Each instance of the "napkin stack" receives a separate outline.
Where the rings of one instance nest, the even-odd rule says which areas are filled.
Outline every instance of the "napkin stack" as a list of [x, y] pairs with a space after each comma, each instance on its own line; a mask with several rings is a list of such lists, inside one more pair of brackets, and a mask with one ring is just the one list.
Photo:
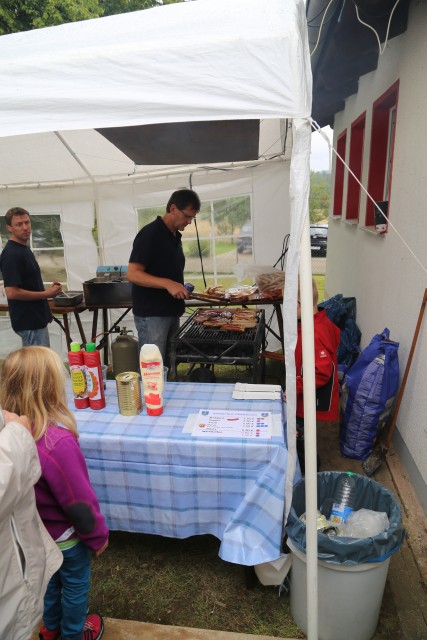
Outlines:
[[261, 399], [282, 400], [282, 390], [280, 385], [257, 384], [241, 383], [236, 383], [232, 395], [233, 399]]

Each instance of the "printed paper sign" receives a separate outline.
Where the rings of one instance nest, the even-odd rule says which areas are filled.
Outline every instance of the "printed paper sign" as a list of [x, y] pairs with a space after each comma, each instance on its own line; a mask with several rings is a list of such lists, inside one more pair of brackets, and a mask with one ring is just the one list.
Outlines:
[[197, 415], [192, 432], [192, 436], [201, 437], [219, 437], [265, 439], [271, 438], [271, 432], [272, 416], [271, 412], [261, 411], [237, 411], [215, 410], [201, 409]]

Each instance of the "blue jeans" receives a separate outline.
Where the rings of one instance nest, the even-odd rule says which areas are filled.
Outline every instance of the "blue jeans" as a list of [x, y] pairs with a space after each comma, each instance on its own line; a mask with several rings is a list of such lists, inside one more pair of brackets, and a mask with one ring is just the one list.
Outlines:
[[170, 367], [170, 360], [169, 355], [171, 338], [179, 330], [179, 316], [173, 316], [161, 317], [157, 316], [147, 317], [134, 316], [135, 325], [138, 333], [138, 345], [139, 351], [144, 344], [156, 344], [161, 352], [164, 366]]
[[14, 332], [22, 338], [22, 347], [29, 346], [41, 346], [50, 347], [50, 342], [48, 329], [47, 325], [45, 328], [30, 330], [22, 330]]
[[90, 585], [90, 551], [86, 545], [81, 542], [70, 549], [62, 551], [64, 559], [62, 565], [49, 581], [44, 600], [43, 624], [48, 630], [61, 629], [61, 640], [82, 640], [82, 633], [88, 610], [88, 597]]

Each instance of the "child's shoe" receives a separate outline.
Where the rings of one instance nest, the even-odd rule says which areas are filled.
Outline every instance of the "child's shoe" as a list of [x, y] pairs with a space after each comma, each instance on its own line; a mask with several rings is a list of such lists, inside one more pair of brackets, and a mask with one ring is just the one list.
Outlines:
[[52, 630], [48, 630], [46, 627], [42, 626], [39, 631], [39, 640], [58, 640], [60, 637], [60, 630], [59, 628]]
[[98, 640], [102, 637], [104, 629], [103, 619], [100, 615], [96, 614], [89, 614], [86, 619], [83, 630], [82, 640]]

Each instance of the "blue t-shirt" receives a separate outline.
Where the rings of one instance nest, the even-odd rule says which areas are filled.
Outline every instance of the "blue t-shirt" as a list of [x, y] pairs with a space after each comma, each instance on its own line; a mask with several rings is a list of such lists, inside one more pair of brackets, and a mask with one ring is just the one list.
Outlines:
[[[10, 239], [0, 255], [0, 269], [2, 273], [5, 287], [17, 287], [30, 291], [44, 291], [40, 268], [30, 248]], [[15, 300], [8, 300], [8, 304], [12, 327], [15, 331], [40, 329], [46, 327], [52, 320], [52, 314], [47, 299], [29, 301]]]
[[[154, 276], [170, 279], [183, 285], [184, 279], [185, 256], [182, 249], [181, 234], [178, 230], [175, 235], [168, 229], [160, 216], [152, 222], [143, 227], [135, 237], [129, 262], [143, 264], [146, 272]], [[145, 287], [133, 284], [132, 291], [133, 311], [135, 315], [143, 317], [158, 316], [181, 316], [186, 308], [183, 300], [179, 300], [170, 295], [167, 290]]]

